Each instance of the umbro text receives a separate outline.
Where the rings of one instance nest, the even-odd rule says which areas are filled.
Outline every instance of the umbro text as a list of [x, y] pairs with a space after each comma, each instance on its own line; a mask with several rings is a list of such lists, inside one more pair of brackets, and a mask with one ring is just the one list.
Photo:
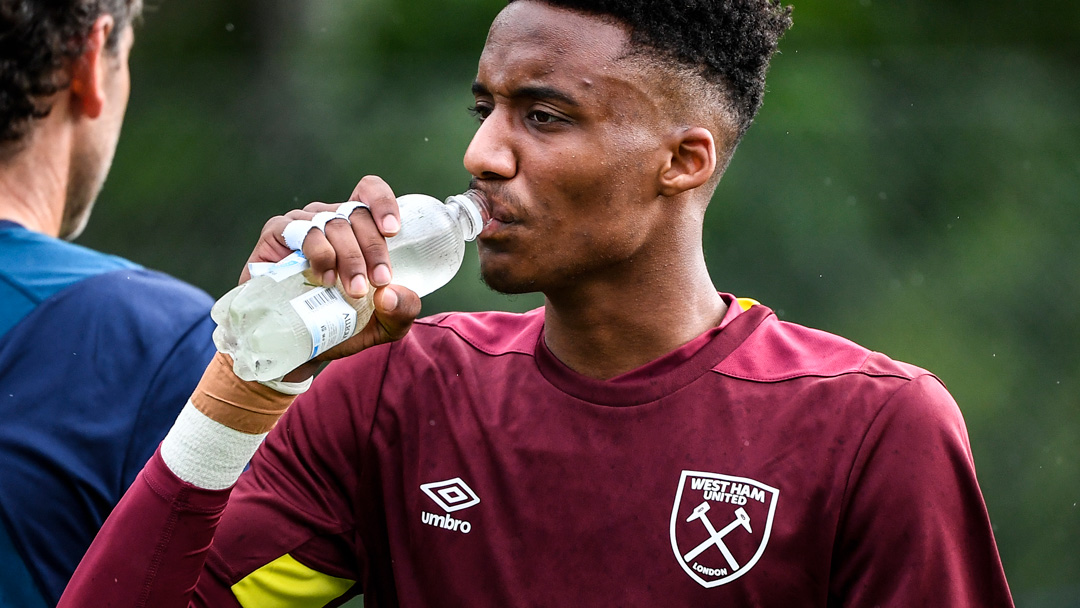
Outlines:
[[422, 510], [422, 523], [436, 527], [453, 531], [458, 531], [467, 535], [471, 530], [471, 523], [464, 520], [458, 520], [448, 515], [437, 515]]

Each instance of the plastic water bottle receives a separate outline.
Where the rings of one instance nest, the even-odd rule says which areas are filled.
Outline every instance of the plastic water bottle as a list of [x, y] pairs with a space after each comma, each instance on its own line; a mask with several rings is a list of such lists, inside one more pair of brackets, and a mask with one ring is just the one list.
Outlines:
[[[299, 251], [275, 264], [251, 264], [252, 278], [225, 294], [212, 308], [211, 315], [218, 326], [212, 335], [218, 350], [233, 356], [235, 373], [243, 380], [270, 380], [280, 378], [300, 365], [347, 339], [366, 326], [373, 311], [372, 290], [362, 299], [354, 299], [345, 294], [340, 281], [333, 287], [324, 287], [311, 278], [309, 264]], [[393, 281], [423, 296], [446, 284], [458, 272], [464, 255], [465, 243], [476, 238], [488, 217], [480, 193], [471, 190], [463, 194], [449, 197], [445, 203], [427, 195], [413, 194], [398, 197], [402, 228], [397, 235], [387, 238]]]

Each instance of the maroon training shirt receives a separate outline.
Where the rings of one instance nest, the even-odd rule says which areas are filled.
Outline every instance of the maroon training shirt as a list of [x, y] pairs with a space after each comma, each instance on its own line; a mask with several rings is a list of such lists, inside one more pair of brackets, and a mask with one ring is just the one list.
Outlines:
[[[323, 589], [331, 606], [363, 592], [366, 606], [470, 606], [979, 607], [1012, 606], [974, 469], [962, 416], [942, 384], [932, 375], [829, 334], [782, 322], [760, 304], [743, 311], [729, 295], [731, 309], [721, 326], [652, 363], [607, 382], [582, 377], [559, 362], [543, 344], [543, 313], [447, 314], [419, 321], [406, 339], [333, 363], [277, 425], [232, 493], [200, 579], [206, 547], [229, 493], [197, 490], [177, 480], [156, 455], [101, 533], [69, 588], [61, 606], [187, 606], [195, 579], [199, 585], [192, 606], [238, 606], [233, 589], [251, 606], [283, 589]], [[274, 587], [284, 571], [309, 576]]]

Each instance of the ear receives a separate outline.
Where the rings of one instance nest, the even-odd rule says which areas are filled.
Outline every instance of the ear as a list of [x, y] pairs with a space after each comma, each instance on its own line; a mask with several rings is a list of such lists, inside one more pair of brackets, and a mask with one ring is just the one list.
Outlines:
[[707, 129], [700, 127], [687, 127], [673, 133], [666, 150], [667, 158], [659, 176], [659, 193], [666, 196], [673, 196], [705, 184], [713, 175], [717, 167], [716, 145], [712, 133]]
[[105, 83], [107, 70], [111, 69], [107, 58], [106, 42], [114, 26], [114, 21], [111, 15], [106, 14], [98, 17], [94, 23], [86, 41], [84, 52], [73, 61], [71, 68], [71, 78], [70, 91], [73, 108], [82, 115], [94, 119], [101, 115], [106, 101]]

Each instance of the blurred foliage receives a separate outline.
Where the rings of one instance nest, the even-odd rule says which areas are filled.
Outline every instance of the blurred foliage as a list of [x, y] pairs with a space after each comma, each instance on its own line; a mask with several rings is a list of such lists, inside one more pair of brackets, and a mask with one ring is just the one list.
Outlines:
[[[768, 303], [783, 318], [842, 334], [879, 351], [933, 370], [948, 384], [966, 416], [979, 474], [1011, 585], [1020, 607], [1080, 606], [1080, 396], [1080, 316], [1080, 205], [1080, 4], [1056, 0], [1037, 3], [839, 0], [797, 4], [794, 26], [773, 65], [765, 105], [723, 180], [707, 219], [706, 252], [718, 288]], [[307, 3], [262, 0], [150, 1], [132, 60], [134, 90], [114, 168], [83, 242], [176, 275], [218, 296], [232, 285], [265, 219], [313, 200], [342, 201], [362, 175], [383, 175], [399, 191], [445, 196], [466, 188], [461, 158], [475, 125], [465, 111], [476, 61], [499, 0], [320, 0]], [[425, 299], [425, 310], [530, 309], [543, 301], [537, 295], [506, 298], [484, 288], [472, 257], [452, 284]]]

